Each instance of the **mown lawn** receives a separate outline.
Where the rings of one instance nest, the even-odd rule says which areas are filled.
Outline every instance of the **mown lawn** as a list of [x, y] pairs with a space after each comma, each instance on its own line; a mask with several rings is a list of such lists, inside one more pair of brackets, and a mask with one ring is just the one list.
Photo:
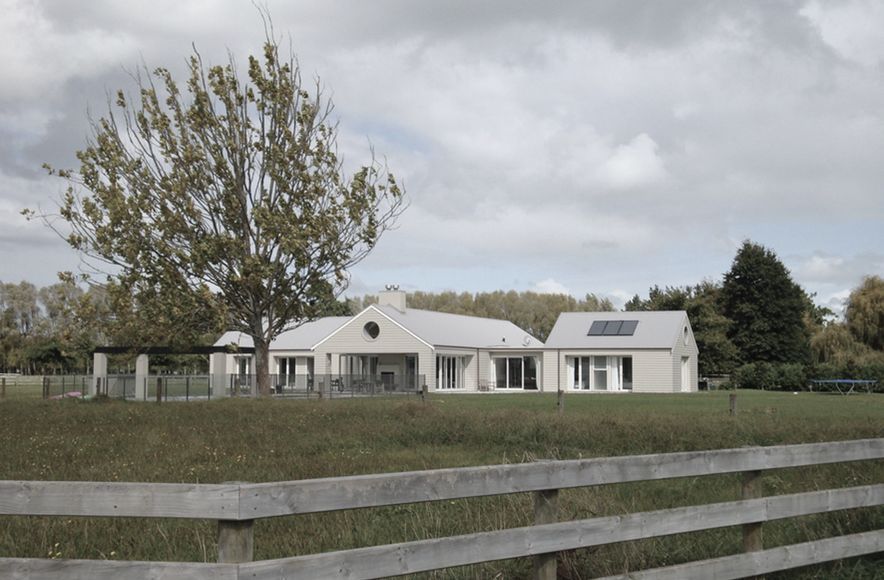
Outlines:
[[[319, 401], [227, 400], [198, 403], [149, 403], [7, 400], [0, 403], [0, 479], [186, 482], [269, 481], [471, 465], [530, 461], [540, 458], [576, 458], [836, 440], [884, 436], [884, 396], [738, 392], [738, 417], [728, 417], [728, 392], [687, 395], [574, 395], [567, 397], [564, 417], [555, 413], [555, 395], [522, 394], [433, 396], [427, 405], [403, 398]], [[511, 527], [531, 523], [531, 497], [520, 495], [262, 520], [256, 524], [256, 558], [261, 559]], [[0, 556], [214, 561], [214, 523], [209, 521], [1, 517], [0, 522]], [[563, 491], [560, 517], [573, 519], [736, 499], [739, 488], [739, 476], [719, 476]], [[565, 553], [562, 574], [583, 578], [739, 552], [740, 529], [727, 529]], [[777, 494], [884, 482], [884, 461], [773, 471], [764, 477], [766, 493]], [[765, 525], [766, 547], [884, 527], [884, 509], [875, 509], [804, 518]], [[884, 560], [868, 558], [782, 575], [811, 578], [874, 578]], [[432, 577], [520, 578], [529, 575], [531, 563], [525, 559], [434, 573]]]

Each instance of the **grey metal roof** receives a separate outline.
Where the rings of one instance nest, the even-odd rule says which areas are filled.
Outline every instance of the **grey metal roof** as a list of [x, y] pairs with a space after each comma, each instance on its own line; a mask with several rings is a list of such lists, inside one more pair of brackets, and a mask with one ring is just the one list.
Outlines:
[[408, 308], [403, 312], [391, 306], [375, 306], [381, 311], [395, 321], [431, 345], [471, 348], [542, 348], [543, 343], [509, 321], [437, 312]]
[[[391, 306], [376, 306], [380, 311], [418, 337], [434, 347], [488, 348], [507, 349], [541, 348], [544, 344], [509, 321], [445, 313], [408, 308], [404, 313]], [[270, 350], [308, 350], [351, 320], [351, 317], [326, 317], [302, 325], [281, 335], [271, 343]], [[244, 347], [253, 347], [252, 337], [240, 332], [228, 331], [216, 342], [216, 346], [235, 344]]]
[[[270, 345], [270, 350], [309, 350], [316, 344], [350, 320], [352, 317], [325, 317], [311, 322], [307, 322], [294, 329], [281, 333]], [[231, 344], [235, 344], [245, 347], [253, 347], [252, 338], [244, 333], [233, 331], [228, 331], [215, 343], [216, 347]]]
[[[574, 312], [562, 313], [557, 320], [546, 342], [546, 348], [609, 349], [631, 348], [635, 349], [656, 348], [672, 348], [681, 334], [685, 324], [689, 324], [686, 311], [643, 311], [641, 312]], [[587, 336], [592, 323], [600, 320], [636, 320], [638, 324], [632, 336]]]

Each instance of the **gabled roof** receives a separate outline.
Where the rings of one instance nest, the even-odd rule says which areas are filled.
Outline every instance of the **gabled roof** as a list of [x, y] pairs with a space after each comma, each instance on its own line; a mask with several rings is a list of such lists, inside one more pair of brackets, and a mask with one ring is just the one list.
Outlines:
[[[544, 344], [509, 321], [407, 308], [404, 313], [391, 306], [370, 305], [367, 309], [375, 309], [412, 334], [432, 347], [486, 348], [502, 349], [521, 348], [541, 348]], [[326, 317], [304, 324], [277, 337], [270, 345], [271, 350], [310, 350], [356, 317]], [[243, 333], [230, 331], [224, 334], [215, 344], [219, 346], [234, 344], [245, 347], [254, 346], [251, 337]]]
[[[270, 345], [270, 350], [310, 350], [315, 345], [350, 320], [350, 317], [325, 317], [301, 325], [291, 330], [281, 333]], [[228, 331], [216, 342], [214, 346], [223, 346], [233, 344], [245, 347], [253, 347], [253, 342], [251, 337], [243, 333], [235, 331]]]
[[[546, 348], [611, 349], [631, 348], [638, 349], [673, 348], [685, 325], [690, 325], [685, 311], [643, 311], [639, 312], [568, 312], [560, 315], [546, 342]], [[610, 320], [637, 321], [638, 323], [633, 334], [628, 336], [589, 336], [588, 334], [593, 322]]]
[[543, 343], [509, 321], [407, 308], [404, 313], [393, 306], [373, 306], [378, 310], [400, 325], [432, 346], [443, 346], [469, 348], [542, 348]]

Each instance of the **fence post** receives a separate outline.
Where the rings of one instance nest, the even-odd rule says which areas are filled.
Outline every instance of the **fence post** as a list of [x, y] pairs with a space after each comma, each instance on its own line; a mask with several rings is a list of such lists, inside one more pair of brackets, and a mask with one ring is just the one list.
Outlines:
[[100, 377], [96, 377], [96, 385], [95, 396], [100, 398], [101, 394], [102, 382], [102, 378]]
[[[762, 474], [762, 470], [744, 471], [743, 476], [741, 494], [741, 499], [745, 500], [752, 499], [763, 498], [762, 482], [761, 478]], [[742, 526], [743, 536], [743, 552], [749, 552], [761, 551], [763, 549], [762, 528], [762, 522], [745, 524]]]
[[5, 378], [0, 378], [0, 399], [5, 399], [6, 393], [6, 378], [4, 377]]
[[734, 392], [729, 395], [729, 416], [736, 416], [737, 412], [737, 396]]
[[[534, 491], [534, 524], [538, 525], [554, 523], [558, 521], [558, 489]], [[534, 556], [534, 580], [557, 580], [557, 554], [553, 552]]]
[[560, 387], [557, 392], [557, 411], [560, 416], [564, 413], [564, 406], [565, 402], [564, 397], [564, 391]]
[[48, 399], [49, 395], [49, 381], [47, 376], [43, 376], [42, 379], [42, 387], [43, 399]]
[[[254, 520], [218, 520], [218, 529], [217, 542], [219, 563], [237, 563], [252, 562], [254, 557], [254, 530], [253, 526]], [[235, 485], [246, 483], [241, 481], [229, 481], [223, 483]]]
[[428, 393], [428, 385], [424, 384], [423, 384], [421, 388], [421, 392], [420, 393], [422, 402], [426, 402]]
[[254, 555], [254, 541], [253, 520], [218, 520], [218, 563], [237, 563], [252, 562]]
[[185, 401], [189, 401], [190, 383], [190, 375], [187, 375], [185, 379], [186, 397]]
[[162, 388], [163, 390], [162, 378], [159, 376], [157, 376], [156, 385], [156, 400], [157, 404], [162, 402]]

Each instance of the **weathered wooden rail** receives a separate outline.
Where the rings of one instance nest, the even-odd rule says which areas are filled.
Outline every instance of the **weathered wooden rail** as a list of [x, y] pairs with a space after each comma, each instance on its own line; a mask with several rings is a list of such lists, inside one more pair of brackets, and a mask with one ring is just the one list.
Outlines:
[[[629, 578], [736, 578], [884, 551], [884, 529], [764, 550], [761, 543], [763, 522], [819, 513], [884, 505], [884, 484], [763, 497], [759, 477], [766, 470], [855, 461], [884, 459], [884, 438], [851, 441], [665, 454], [446, 469], [272, 483], [186, 484], [0, 481], [0, 515], [193, 518], [218, 520], [219, 563], [157, 562], [0, 558], [0, 578], [32, 579], [43, 578], [103, 579], [120, 578], [270, 579], [287, 578], [377, 578], [519, 557], [534, 557], [536, 579], [555, 579], [557, 552], [606, 544], [739, 525], [743, 526], [745, 553], [630, 574]], [[533, 526], [264, 561], [253, 562], [253, 521], [262, 518], [526, 492], [535, 493], [535, 522]], [[743, 472], [742, 500], [557, 523], [557, 491], [568, 488]]]

